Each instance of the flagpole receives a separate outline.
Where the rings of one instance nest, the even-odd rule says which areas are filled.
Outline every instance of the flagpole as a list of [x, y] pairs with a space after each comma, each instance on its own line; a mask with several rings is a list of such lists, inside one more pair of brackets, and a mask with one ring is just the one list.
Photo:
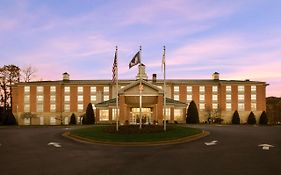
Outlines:
[[164, 71], [164, 89], [163, 87], [164, 93], [164, 131], [166, 131], [166, 64], [165, 55], [166, 49], [164, 45], [163, 50], [164, 48], [163, 52], [163, 56], [162, 60], [163, 58], [162, 62]]
[[[139, 69], [140, 73], [139, 71], [140, 77], [140, 85], [139, 89], [140, 97], [140, 106], [139, 104], [140, 108], [140, 124], [139, 128], [142, 129], [142, 73], [140, 67]], [[139, 50], [140, 55], [139, 53], [140, 61], [139, 65], [141, 66], [142, 63], [141, 58], [142, 47], [140, 45], [140, 52]]]
[[116, 68], [116, 131], [120, 130], [119, 129], [119, 125], [118, 127], [119, 123], [119, 106], [118, 102], [119, 104], [118, 89], [118, 48], [116, 45], [116, 63], [117, 61], [116, 65], [117, 63]]

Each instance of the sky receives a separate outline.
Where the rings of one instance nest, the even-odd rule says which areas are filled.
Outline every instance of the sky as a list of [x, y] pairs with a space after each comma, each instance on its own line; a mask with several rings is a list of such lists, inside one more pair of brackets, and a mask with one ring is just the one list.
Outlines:
[[32, 80], [61, 80], [63, 72], [68, 72], [71, 79], [112, 79], [112, 67], [115, 50], [115, 46], [118, 46], [119, 79], [134, 79], [137, 73], [137, 67], [128, 68], [128, 64], [142, 45], [142, 63], [146, 65], [146, 70], [149, 77], [155, 72], [159, 78], [164, 78], [161, 69], [161, 63], [164, 44], [166, 48], [167, 79], [210, 79], [213, 72], [220, 72], [220, 79], [229, 80], [242, 80], [249, 79], [255, 81], [262, 81], [268, 83], [267, 90], [267, 96], [274, 96], [281, 97], [281, 0], [275, 0], [140, 0], [21, 0], [0, 0], [0, 66], [14, 64], [22, 68], [30, 66], [36, 69], [36, 73]]

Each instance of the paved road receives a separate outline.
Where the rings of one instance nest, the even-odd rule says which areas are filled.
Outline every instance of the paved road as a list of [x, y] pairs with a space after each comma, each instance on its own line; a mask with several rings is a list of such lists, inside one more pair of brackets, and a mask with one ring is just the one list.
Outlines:
[[[60, 127], [26, 128], [0, 128], [0, 175], [20, 175], [18, 174], [38, 175], [65, 174], [70, 175], [74, 174], [85, 175], [122, 174], [142, 175], [146, 174], [161, 175], [165, 174], [216, 175], [220, 174], [229, 175], [235, 174], [244, 175], [265, 175], [281, 174], [281, 127], [227, 126], [214, 126], [202, 125], [197, 127], [202, 128], [211, 132], [211, 135], [193, 142], [175, 145], [147, 147], [129, 147], [94, 145], [75, 142], [61, 136], [62, 132], [67, 129]], [[276, 146], [268, 150], [264, 150], [257, 145], [266, 143]], [[209, 143], [215, 140], [219, 141], [214, 145], [208, 146], [204, 143]], [[54, 142], [62, 147], [54, 147]], [[50, 146], [47, 144], [53, 142]]]

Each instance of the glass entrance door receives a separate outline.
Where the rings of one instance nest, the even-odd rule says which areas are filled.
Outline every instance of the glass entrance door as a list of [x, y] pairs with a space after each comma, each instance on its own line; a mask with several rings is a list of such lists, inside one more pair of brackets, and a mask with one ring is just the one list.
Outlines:
[[131, 108], [130, 122], [130, 124], [138, 124], [140, 123], [140, 119], [142, 119], [142, 123], [145, 124], [150, 124], [152, 123], [151, 119], [152, 115], [151, 108], [142, 108], [142, 117], [140, 117], [140, 108]]

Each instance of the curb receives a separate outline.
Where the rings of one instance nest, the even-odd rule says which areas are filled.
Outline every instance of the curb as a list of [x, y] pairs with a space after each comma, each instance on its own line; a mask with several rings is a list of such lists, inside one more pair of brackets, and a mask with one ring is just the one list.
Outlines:
[[164, 141], [146, 142], [118, 142], [100, 141], [96, 140], [78, 136], [77, 135], [73, 135], [68, 131], [65, 132], [61, 135], [67, 138], [75, 141], [78, 142], [90, 144], [95, 144], [113, 146], [158, 146], [169, 145], [185, 143], [197, 140], [207, 136], [211, 133], [203, 130], [201, 133], [190, 136], [185, 137], [177, 139], [170, 140]]

